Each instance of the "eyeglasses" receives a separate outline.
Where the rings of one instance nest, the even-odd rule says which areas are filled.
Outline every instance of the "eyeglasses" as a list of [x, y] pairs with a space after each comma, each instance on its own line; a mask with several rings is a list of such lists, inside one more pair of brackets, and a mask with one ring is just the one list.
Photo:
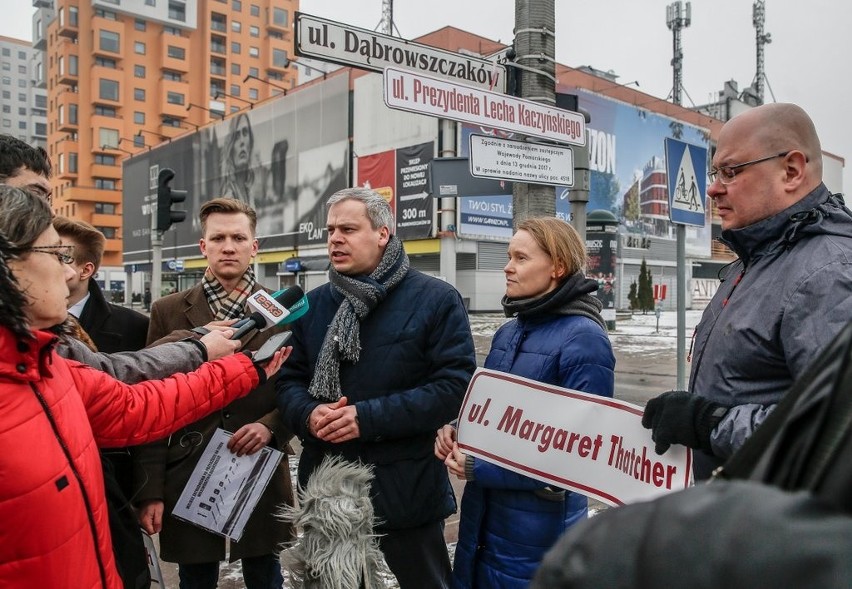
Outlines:
[[22, 251], [27, 251], [41, 253], [46, 253], [55, 255], [61, 264], [71, 264], [75, 262], [74, 251], [74, 245], [56, 245], [54, 246], [37, 246], [28, 248]]
[[739, 164], [724, 166], [717, 168], [711, 168], [708, 173], [711, 183], [715, 181], [717, 176], [723, 185], [731, 184], [735, 179], [739, 172], [745, 167], [778, 158], [785, 157], [793, 150], [789, 150], [784, 152], [768, 156]]

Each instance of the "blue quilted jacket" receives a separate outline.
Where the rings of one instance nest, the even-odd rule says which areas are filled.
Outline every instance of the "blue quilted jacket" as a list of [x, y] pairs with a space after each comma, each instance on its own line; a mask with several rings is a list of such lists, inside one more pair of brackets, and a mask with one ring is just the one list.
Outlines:
[[[544, 554], [568, 527], [587, 516], [587, 499], [582, 495], [548, 487], [542, 482], [517, 474], [485, 461], [469, 457], [473, 462], [473, 479], [465, 486], [462, 502], [459, 536], [454, 565], [454, 587], [459, 588], [526, 588]], [[607, 334], [599, 324], [584, 316], [547, 314], [535, 319], [515, 319], [502, 326], [495, 335], [484, 367], [555, 385], [609, 397], [613, 396], [615, 360]]]

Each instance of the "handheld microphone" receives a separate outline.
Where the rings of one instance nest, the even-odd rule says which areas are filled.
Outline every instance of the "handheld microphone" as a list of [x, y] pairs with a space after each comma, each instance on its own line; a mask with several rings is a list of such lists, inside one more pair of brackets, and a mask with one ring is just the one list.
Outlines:
[[235, 324], [236, 330], [230, 339], [234, 340], [239, 339], [253, 329], [264, 330], [284, 322], [290, 318], [295, 319], [304, 315], [308, 307], [307, 299], [302, 289], [298, 286], [293, 286], [272, 294], [262, 291], [256, 292], [249, 297], [247, 303], [252, 313], [247, 317]]

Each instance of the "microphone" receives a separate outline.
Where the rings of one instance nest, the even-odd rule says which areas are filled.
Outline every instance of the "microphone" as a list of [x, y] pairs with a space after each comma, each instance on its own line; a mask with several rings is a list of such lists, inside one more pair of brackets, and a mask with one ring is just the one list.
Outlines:
[[263, 331], [288, 319], [293, 320], [299, 318], [308, 311], [308, 300], [300, 286], [292, 286], [272, 294], [262, 291], [256, 292], [249, 297], [247, 303], [252, 313], [233, 326], [237, 329], [230, 339], [234, 340], [239, 339], [253, 329]]

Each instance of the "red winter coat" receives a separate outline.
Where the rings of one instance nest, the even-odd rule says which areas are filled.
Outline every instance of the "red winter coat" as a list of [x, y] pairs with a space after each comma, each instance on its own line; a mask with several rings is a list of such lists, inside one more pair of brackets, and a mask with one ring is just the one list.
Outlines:
[[0, 588], [14, 587], [75, 588], [122, 588], [113, 557], [98, 447], [129, 447], [158, 439], [249, 392], [259, 384], [259, 374], [246, 355], [239, 354], [203, 365], [198, 371], [160, 381], [149, 381], [130, 386], [87, 366], [59, 357], [52, 349], [57, 338], [46, 332], [35, 332], [36, 340], [27, 344], [17, 342], [10, 332], [0, 327]]

